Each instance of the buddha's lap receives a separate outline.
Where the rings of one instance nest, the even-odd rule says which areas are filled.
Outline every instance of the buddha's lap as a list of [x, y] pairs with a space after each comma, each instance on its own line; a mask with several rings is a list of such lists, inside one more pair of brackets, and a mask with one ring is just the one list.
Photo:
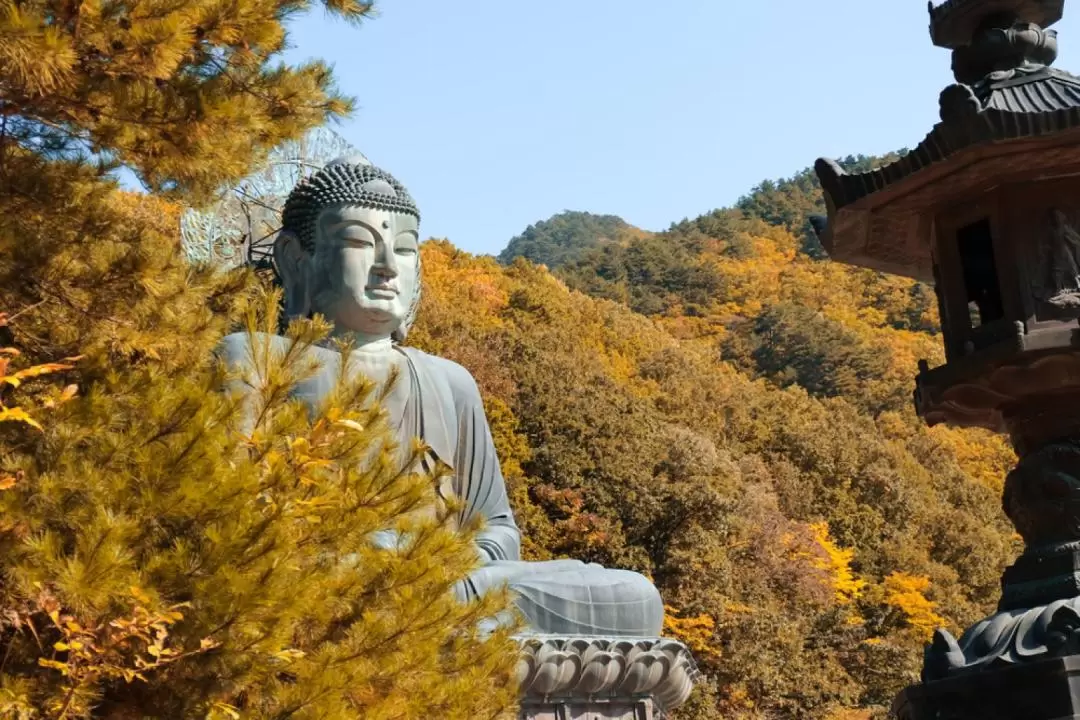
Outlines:
[[495, 561], [477, 570], [470, 578], [475, 590], [481, 594], [500, 585], [508, 585], [515, 597], [516, 604], [526, 617], [532, 632], [570, 634], [630, 636], [654, 636], [660, 633], [663, 620], [663, 604], [655, 587], [643, 575], [625, 570], [611, 569], [574, 560], [557, 560], [536, 562], [510, 561]]

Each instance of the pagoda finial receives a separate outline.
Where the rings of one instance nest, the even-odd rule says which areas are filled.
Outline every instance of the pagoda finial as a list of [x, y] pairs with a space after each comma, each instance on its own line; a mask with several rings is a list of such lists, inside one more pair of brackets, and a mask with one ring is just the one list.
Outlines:
[[954, 50], [971, 44], [979, 32], [988, 27], [1007, 28], [1017, 23], [1033, 24], [1042, 28], [1047, 28], [1062, 18], [1065, 0], [947, 0], [937, 6], [930, 0], [928, 7], [930, 18], [930, 32], [933, 43], [937, 46]]

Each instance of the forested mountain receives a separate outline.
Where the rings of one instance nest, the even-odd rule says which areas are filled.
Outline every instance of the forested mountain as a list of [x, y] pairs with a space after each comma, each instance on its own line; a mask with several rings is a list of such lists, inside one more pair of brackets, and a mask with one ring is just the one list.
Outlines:
[[1000, 509], [1001, 482], [1014, 457], [1003, 439], [979, 431], [927, 428], [915, 417], [910, 400], [918, 358], [942, 362], [933, 292], [920, 284], [813, 258], [801, 233], [807, 215], [821, 203], [808, 174], [759, 187], [736, 207], [677, 224], [664, 233], [642, 233], [599, 245], [552, 271], [519, 258], [507, 268], [492, 258], [475, 258], [442, 241], [424, 245], [425, 303], [410, 341], [472, 369], [480, 384], [530, 558], [570, 556], [643, 571], [656, 581], [669, 605], [668, 630], [691, 644], [708, 679], [682, 718], [757, 718], [802, 717], [852, 720], [881, 716], [896, 691], [917, 678], [924, 643], [937, 624], [957, 631], [994, 608], [1000, 572], [1020, 548]]
[[565, 211], [548, 219], [529, 226], [522, 234], [512, 238], [499, 257], [500, 263], [509, 264], [517, 257], [523, 257], [535, 263], [553, 268], [578, 259], [588, 250], [642, 234], [616, 215], [595, 215], [587, 212]]
[[[806, 168], [793, 176], [777, 181], [765, 180], [736, 202], [736, 207], [749, 217], [756, 217], [787, 229], [800, 240], [802, 250], [809, 255], [820, 259], [824, 257], [824, 251], [808, 225], [808, 216], [815, 213], [825, 214], [824, 202], [819, 182], [812, 168]], [[890, 162], [907, 153], [907, 148], [881, 157], [849, 156], [838, 161], [839, 165], [849, 172], [863, 172], [885, 163]]]
[[[601, 250], [649, 235], [617, 216], [575, 211], [565, 211], [527, 227], [521, 234], [512, 238], [498, 257], [500, 264], [509, 265], [518, 256], [553, 269], [576, 262], [596, 250]], [[744, 217], [761, 219], [770, 224], [786, 228], [800, 240], [800, 250], [813, 257], [824, 258], [824, 252], [809, 226], [808, 216], [816, 213], [824, 215], [825, 209], [820, 185], [812, 168], [806, 168], [789, 178], [764, 181], [738, 200], [735, 207]], [[864, 171], [879, 164], [891, 161], [908, 152], [903, 150], [880, 157], [849, 156], [838, 161], [849, 172]], [[708, 216], [672, 225], [674, 229], [702, 223], [706, 218], [732, 214], [730, 210], [720, 210]]]

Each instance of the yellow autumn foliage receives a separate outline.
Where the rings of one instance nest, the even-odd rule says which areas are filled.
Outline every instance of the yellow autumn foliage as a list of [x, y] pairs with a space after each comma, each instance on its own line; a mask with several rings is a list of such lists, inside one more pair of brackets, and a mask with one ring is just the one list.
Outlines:
[[[78, 358], [66, 358], [67, 362], [53, 363], [41, 363], [18, 370], [10, 370], [12, 359], [22, 354], [16, 347], [0, 347], [0, 422], [19, 422], [39, 430], [43, 428], [23, 407], [6, 405], [4, 401], [4, 390], [18, 388], [29, 379], [72, 369], [70, 362]], [[57, 397], [46, 399], [43, 404], [48, 407], [65, 402], [75, 395], [76, 389], [75, 385], [68, 385]], [[8, 326], [8, 318], [7, 313], [0, 313], [0, 328]], [[10, 481], [8, 477], [0, 478], [0, 489]]]
[[936, 604], [925, 596], [930, 587], [930, 582], [928, 578], [896, 571], [889, 574], [884, 580], [885, 598], [887, 603], [902, 613], [908, 626], [925, 639], [929, 639], [935, 630], [946, 625], [947, 621], [936, 612]]
[[[597, 257], [563, 272], [515, 260], [493, 279], [490, 259], [469, 257], [443, 240], [424, 244], [425, 304], [410, 340], [471, 368], [485, 397], [516, 513], [533, 558], [572, 557], [635, 570], [654, 577], [668, 606], [665, 631], [691, 646], [713, 688], [687, 718], [799, 717], [856, 720], [877, 712], [910, 678], [929, 628], [976, 616], [1011, 550], [989, 476], [1004, 458], [978, 434], [943, 435], [925, 428], [911, 408], [911, 385], [920, 357], [935, 365], [942, 359], [931, 293], [911, 282], [807, 258], [787, 230], [759, 226], [711, 235], [683, 227], [634, 239], [641, 247], [606, 245]], [[476, 278], [499, 287], [507, 302], [500, 308], [463, 290]], [[973, 551], [959, 556], [939, 549], [974, 537]], [[928, 598], [949, 597], [940, 609]]]
[[[764, 183], [733, 207], [677, 223], [666, 231], [606, 242], [570, 213], [528, 230], [529, 257], [552, 268], [507, 267], [511, 284], [506, 327], [495, 334], [457, 340], [452, 352], [467, 358], [476, 340], [501, 349], [513, 393], [503, 396], [533, 454], [521, 467], [532, 508], [560, 523], [566, 514], [593, 514], [607, 522], [606, 543], [592, 543], [593, 535], [560, 546], [567, 553], [650, 572], [670, 606], [717, 619], [711, 633], [724, 658], [706, 669], [712, 690], [684, 716], [693, 719], [803, 717], [819, 720], [859, 720], [884, 716], [893, 695], [918, 675], [925, 640], [936, 625], [957, 629], [992, 611], [1001, 570], [1017, 552], [1013, 534], [1000, 510], [1000, 483], [1014, 459], [1003, 439], [976, 431], [926, 427], [914, 411], [910, 395], [920, 359], [935, 367], [944, 361], [935, 293], [928, 285], [830, 262], [807, 227], [807, 216], [825, 206], [811, 169], [787, 181]], [[560, 277], [571, 292], [553, 292], [547, 275]], [[871, 165], [866, 158], [843, 160], [844, 165]], [[515, 263], [510, 247], [500, 259]], [[463, 266], [457, 282], [469, 282]]]
[[788, 531], [783, 534], [780, 539], [792, 563], [801, 563], [818, 572], [836, 604], [843, 606], [849, 605], [859, 598], [867, 583], [855, 575], [850, 566], [854, 554], [853, 550], [839, 547], [830, 536], [828, 522], [809, 523], [800, 528], [801, 532]]
[[854, 550], [839, 547], [830, 537], [828, 522], [818, 522], [810, 525], [810, 530], [815, 540], [824, 552], [824, 557], [816, 556], [813, 560], [814, 566], [828, 573], [835, 595], [836, 602], [842, 605], [848, 605], [860, 597], [867, 583], [855, 575], [850, 565], [854, 555]]
[[715, 662], [721, 658], [721, 653], [715, 643], [714, 633], [716, 626], [715, 620], [709, 614], [702, 614], [690, 617], [680, 617], [679, 610], [665, 604], [664, 629], [664, 635], [680, 639], [693, 653], [698, 662]]
[[825, 720], [871, 720], [874, 716], [873, 712], [865, 709], [849, 708], [840, 708], [831, 711], [825, 718]]
[[929, 431], [970, 475], [997, 492], [1002, 491], [1005, 476], [1016, 463], [1016, 455], [1005, 436], [974, 428], [953, 428], [942, 425], [933, 428]]

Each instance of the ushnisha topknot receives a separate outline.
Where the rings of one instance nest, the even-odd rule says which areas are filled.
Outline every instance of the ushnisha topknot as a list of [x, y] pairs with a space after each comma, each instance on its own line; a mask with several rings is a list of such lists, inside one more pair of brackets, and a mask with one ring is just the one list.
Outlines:
[[415, 203], [404, 186], [389, 173], [370, 164], [362, 164], [345, 159], [330, 163], [309, 177], [298, 183], [287, 198], [282, 214], [282, 229], [294, 233], [306, 251], [313, 251], [315, 242], [315, 223], [320, 212], [327, 207], [340, 204], [353, 205], [413, 215], [419, 221], [420, 215]]

